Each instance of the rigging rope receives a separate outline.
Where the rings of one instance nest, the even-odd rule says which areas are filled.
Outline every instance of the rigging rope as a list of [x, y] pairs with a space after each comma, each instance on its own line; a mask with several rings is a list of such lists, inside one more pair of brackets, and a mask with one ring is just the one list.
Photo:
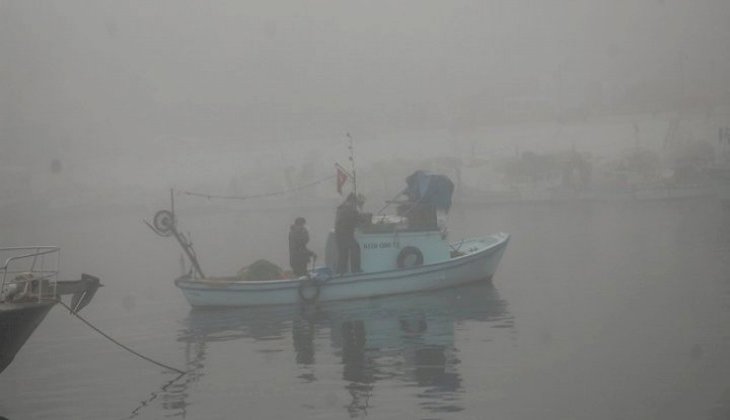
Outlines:
[[283, 195], [292, 192], [315, 186], [329, 180], [334, 179], [337, 175], [332, 175], [317, 180], [310, 183], [279, 191], [267, 193], [247, 195], [246, 196], [218, 195], [186, 191], [178, 191], [178, 194], [200, 197], [209, 199], [246, 200], [256, 198], [262, 198]]
[[69, 310], [70, 313], [98, 333], [109, 340], [113, 343], [127, 351], [141, 358], [161, 367], [180, 374], [181, 375], [188, 373], [188, 372], [169, 366], [143, 355], [119, 342], [108, 335], [92, 324], [77, 313], [72, 310], [69, 306], [65, 304], [62, 300], [58, 299], [57, 303]]

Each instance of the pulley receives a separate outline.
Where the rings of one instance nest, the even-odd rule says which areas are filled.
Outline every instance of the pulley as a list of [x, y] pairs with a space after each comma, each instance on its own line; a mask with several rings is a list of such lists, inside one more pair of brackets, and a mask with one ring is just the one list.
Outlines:
[[175, 222], [173, 214], [167, 210], [160, 210], [154, 215], [153, 220], [153, 226], [157, 233], [163, 236], [171, 236], [175, 228]]

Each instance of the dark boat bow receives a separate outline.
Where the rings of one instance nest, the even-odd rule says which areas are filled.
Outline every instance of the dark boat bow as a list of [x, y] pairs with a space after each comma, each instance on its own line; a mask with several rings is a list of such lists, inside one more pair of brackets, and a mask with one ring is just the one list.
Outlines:
[[[0, 248], [0, 254], [6, 256], [5, 265], [0, 268], [0, 373], [5, 369], [55, 304], [61, 301], [62, 296], [71, 296], [70, 306], [66, 304], [74, 314], [85, 307], [91, 300], [101, 285], [99, 278], [84, 273], [79, 280], [57, 281], [59, 247], [40, 246], [39, 247], [22, 247]], [[44, 262], [55, 257], [51, 268], [44, 267]]]

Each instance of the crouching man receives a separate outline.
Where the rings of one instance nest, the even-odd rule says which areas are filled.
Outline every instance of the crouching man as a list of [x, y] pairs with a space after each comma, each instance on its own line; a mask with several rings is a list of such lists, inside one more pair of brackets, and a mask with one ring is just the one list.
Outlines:
[[309, 240], [309, 235], [305, 226], [306, 220], [302, 217], [297, 217], [293, 225], [291, 225], [289, 233], [289, 245], [290, 265], [293, 272], [296, 277], [300, 277], [307, 274], [307, 269], [310, 259], [316, 258], [316, 254], [307, 248]]

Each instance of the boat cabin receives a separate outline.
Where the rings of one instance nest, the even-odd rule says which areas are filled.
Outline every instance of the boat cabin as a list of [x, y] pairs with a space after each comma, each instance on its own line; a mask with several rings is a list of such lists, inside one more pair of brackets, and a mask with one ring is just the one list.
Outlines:
[[[377, 272], [390, 270], [411, 268], [446, 261], [451, 257], [451, 249], [446, 239], [445, 231], [438, 226], [437, 215], [438, 210], [447, 211], [451, 204], [451, 196], [453, 192], [453, 184], [446, 176], [432, 174], [422, 171], [418, 171], [406, 179], [408, 186], [402, 193], [407, 199], [402, 201], [391, 201], [387, 204], [396, 204], [396, 215], [373, 215], [369, 213], [360, 213], [361, 220], [354, 236], [360, 249], [361, 268], [363, 272]], [[336, 272], [337, 248], [334, 232], [330, 232], [327, 239], [325, 258], [325, 265]]]
[[[406, 268], [410, 268], [444, 261], [450, 258], [450, 248], [445, 239], [445, 233], [438, 229], [420, 230], [410, 229], [408, 218], [395, 216], [378, 217], [374, 222], [364, 224], [355, 231], [355, 238], [360, 248], [361, 268], [363, 272], [375, 272]], [[337, 246], [333, 230], [328, 236], [326, 246], [325, 265], [335, 271], [337, 260]]]

